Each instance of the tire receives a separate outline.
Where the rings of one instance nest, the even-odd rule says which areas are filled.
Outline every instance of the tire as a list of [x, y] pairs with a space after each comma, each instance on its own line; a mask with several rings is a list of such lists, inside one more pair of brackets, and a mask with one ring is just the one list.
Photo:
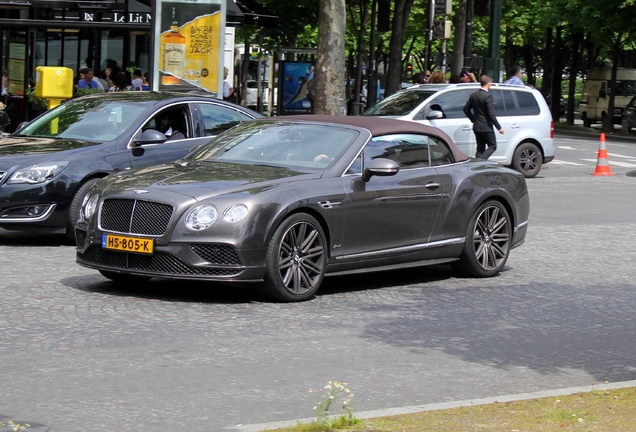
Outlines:
[[507, 211], [501, 203], [490, 200], [481, 205], [471, 218], [467, 231], [465, 245], [459, 260], [452, 263], [454, 269], [468, 276], [481, 278], [494, 276], [500, 272], [508, 259], [512, 238], [512, 224]]
[[68, 215], [67, 225], [65, 233], [66, 238], [72, 245], [76, 244], [75, 232], [74, 231], [79, 216], [79, 212], [84, 199], [90, 189], [100, 178], [92, 178], [83, 183], [78, 189], [73, 198], [70, 205]]
[[527, 178], [535, 177], [541, 169], [543, 156], [538, 146], [532, 143], [527, 142], [519, 145], [514, 153], [512, 162], [514, 169], [518, 171]]
[[584, 127], [588, 127], [587, 128], [591, 127], [592, 123], [592, 121], [588, 119], [586, 113], [583, 116], [582, 114], [582, 118], [584, 126]]
[[134, 275], [125, 274], [114, 272], [107, 271], [103, 270], [99, 270], [99, 273], [106, 278], [114, 282], [127, 285], [132, 285], [146, 282], [151, 279], [151, 277]]
[[267, 296], [278, 301], [289, 302], [305, 301], [311, 299], [319, 288], [324, 277], [327, 261], [326, 238], [321, 226], [315, 218], [305, 213], [297, 213], [284, 220], [275, 231], [266, 254], [266, 264], [265, 281], [260, 290]]

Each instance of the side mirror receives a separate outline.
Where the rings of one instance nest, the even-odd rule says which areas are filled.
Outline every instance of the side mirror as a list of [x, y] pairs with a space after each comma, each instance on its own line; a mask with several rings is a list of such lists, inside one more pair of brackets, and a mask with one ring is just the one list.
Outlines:
[[148, 129], [143, 131], [139, 138], [134, 140], [134, 144], [140, 146], [147, 144], [160, 144], [166, 142], [167, 140], [166, 136], [162, 133], [156, 130], [152, 129]]
[[436, 110], [431, 110], [426, 117], [428, 120], [443, 119], [444, 117], [444, 115], [442, 111]]
[[14, 132], [15, 133], [17, 133], [24, 129], [29, 123], [30, 122], [24, 121], [19, 124]]
[[370, 180], [372, 176], [390, 176], [395, 175], [399, 171], [399, 167], [398, 163], [390, 159], [382, 158], [378, 158], [380, 159], [375, 159], [370, 162], [365, 169], [361, 177], [362, 181], [367, 182]]

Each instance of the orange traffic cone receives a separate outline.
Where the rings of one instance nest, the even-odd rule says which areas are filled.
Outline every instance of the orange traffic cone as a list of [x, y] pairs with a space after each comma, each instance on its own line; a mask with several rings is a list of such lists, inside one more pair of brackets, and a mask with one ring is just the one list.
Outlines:
[[608, 161], [608, 156], [605, 141], [606, 143], [605, 134], [601, 132], [600, 137], [600, 143], [596, 168], [595, 172], [591, 175], [598, 176], [610, 176], [614, 175], [611, 171]]

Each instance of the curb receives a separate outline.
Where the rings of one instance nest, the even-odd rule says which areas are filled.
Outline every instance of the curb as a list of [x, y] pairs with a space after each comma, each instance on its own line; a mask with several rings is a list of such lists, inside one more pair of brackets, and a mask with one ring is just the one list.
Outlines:
[[[591, 128], [587, 128], [583, 126], [567, 125], [559, 125], [555, 124], [554, 129], [556, 134], [573, 135], [577, 136], [598, 137], [603, 131], [599, 129]], [[636, 143], [636, 135], [632, 134], [625, 134], [619, 131], [614, 131], [616, 132], [605, 133], [607, 138], [616, 141]]]
[[[555, 397], [579, 393], [585, 393], [597, 390], [605, 390], [620, 389], [630, 387], [636, 387], [636, 380], [619, 382], [599, 384], [561, 389], [540, 391], [529, 393], [523, 393], [459, 401], [436, 403], [423, 405], [392, 408], [354, 413], [355, 417], [359, 419], [367, 419], [380, 417], [391, 416], [454, 408], [524, 400], [548, 397]], [[246, 432], [257, 432], [261, 431], [295, 426], [299, 424], [309, 423], [315, 420], [315, 417], [295, 420], [245, 425], [237, 425], [236, 427], [219, 429], [223, 431]]]

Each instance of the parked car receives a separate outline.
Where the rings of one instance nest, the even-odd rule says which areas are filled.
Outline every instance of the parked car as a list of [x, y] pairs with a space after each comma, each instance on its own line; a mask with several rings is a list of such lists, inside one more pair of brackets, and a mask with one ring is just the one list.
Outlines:
[[[148, 92], [115, 92], [72, 99], [34, 119], [0, 142], [0, 228], [11, 230], [52, 232], [64, 230], [72, 242], [79, 208], [86, 193], [97, 180], [115, 172], [172, 161], [183, 157], [194, 147], [208, 142], [210, 138], [235, 125], [262, 116], [247, 109], [205, 96]], [[166, 112], [172, 119], [172, 127], [184, 133], [185, 139], [168, 141], [165, 135], [158, 131], [154, 120]]]
[[625, 111], [623, 118], [623, 122], [626, 126], [628, 132], [632, 128], [636, 127], [636, 97], [635, 95], [626, 106]]
[[[544, 98], [538, 90], [527, 87], [493, 83], [489, 91], [493, 96], [496, 115], [505, 132], [502, 136], [497, 133], [497, 150], [489, 159], [514, 168], [527, 177], [535, 177], [539, 172], [542, 165], [554, 159], [554, 146], [553, 142], [554, 130], [550, 110]], [[479, 84], [469, 84], [423, 84], [407, 88], [386, 98], [364, 112], [364, 116], [379, 116], [417, 122], [439, 128], [451, 136], [461, 151], [468, 155], [476, 155], [476, 143], [470, 120], [464, 115], [463, 108], [471, 93], [479, 89]]]
[[492, 277], [502, 270], [511, 250], [524, 242], [528, 225], [529, 201], [525, 179], [521, 174], [489, 160], [471, 159], [459, 151], [449, 136], [439, 129], [404, 121], [355, 116], [325, 116], [315, 115], [255, 120], [236, 127], [177, 162], [112, 175], [96, 183], [83, 202], [77, 227], [77, 262], [119, 283], [137, 283], [154, 277], [232, 282], [255, 282], [267, 297], [286, 302], [308, 300], [317, 292], [325, 276], [451, 263], [457, 270], [474, 277]]

